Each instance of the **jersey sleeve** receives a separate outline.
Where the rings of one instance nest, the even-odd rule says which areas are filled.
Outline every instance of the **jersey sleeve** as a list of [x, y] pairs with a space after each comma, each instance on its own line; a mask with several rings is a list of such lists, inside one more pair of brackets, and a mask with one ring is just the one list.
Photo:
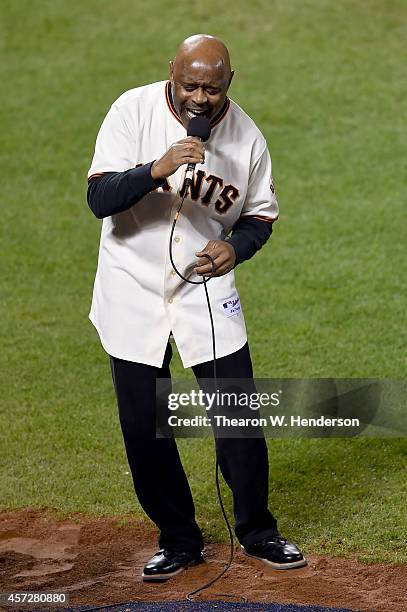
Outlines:
[[91, 166], [88, 172], [88, 179], [99, 176], [107, 172], [122, 172], [134, 167], [134, 143], [129, 129], [117, 106], [113, 104], [106, 116], [100, 128], [96, 141], [95, 150]]
[[270, 155], [266, 145], [263, 152], [254, 163], [250, 172], [248, 188], [244, 204], [241, 213], [241, 217], [253, 217], [262, 221], [272, 223], [278, 218], [278, 205], [272, 175], [272, 167]]

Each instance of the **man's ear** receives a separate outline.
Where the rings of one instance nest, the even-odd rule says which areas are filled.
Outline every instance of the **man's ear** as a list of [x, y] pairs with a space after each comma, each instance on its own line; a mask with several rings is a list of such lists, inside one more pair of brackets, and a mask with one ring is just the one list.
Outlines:
[[170, 60], [169, 63], [169, 70], [170, 80], [173, 81], [173, 76], [174, 60]]
[[234, 75], [234, 71], [231, 71], [230, 80], [229, 78], [228, 89], [232, 81]]

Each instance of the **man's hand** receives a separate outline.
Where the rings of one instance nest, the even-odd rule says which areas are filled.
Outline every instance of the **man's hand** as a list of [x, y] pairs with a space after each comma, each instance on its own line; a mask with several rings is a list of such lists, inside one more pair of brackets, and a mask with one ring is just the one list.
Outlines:
[[194, 270], [199, 275], [211, 276], [212, 271], [212, 264], [210, 260], [202, 256], [205, 252], [213, 258], [215, 265], [215, 271], [213, 276], [220, 276], [225, 274], [232, 270], [235, 264], [236, 258], [234, 247], [229, 242], [221, 240], [210, 240], [203, 250], [195, 253], [200, 260]]
[[151, 168], [151, 177], [155, 180], [165, 179], [175, 173], [181, 165], [191, 163], [204, 163], [204, 143], [198, 138], [190, 136], [173, 144], [162, 157], [154, 162]]

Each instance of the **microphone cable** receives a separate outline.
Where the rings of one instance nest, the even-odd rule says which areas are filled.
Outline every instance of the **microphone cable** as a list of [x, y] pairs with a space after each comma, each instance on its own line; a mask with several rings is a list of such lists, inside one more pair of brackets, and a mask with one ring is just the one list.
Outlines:
[[[216, 268], [213, 258], [208, 254], [203, 254], [202, 257], [206, 257], [210, 262], [212, 266], [212, 270], [210, 276], [203, 276], [203, 279], [198, 281], [191, 280], [183, 275], [178, 269], [173, 258], [172, 247], [175, 228], [177, 222], [191, 181], [188, 178], [183, 185], [182, 196], [178, 190], [177, 197], [181, 197], [172, 225], [169, 242], [169, 254], [171, 265], [178, 276], [187, 283], [198, 285], [203, 285], [205, 292], [211, 328], [213, 359], [213, 376], [215, 391], [218, 385], [217, 380], [216, 350], [215, 333], [213, 317], [207, 286], [207, 284], [216, 272]], [[194, 601], [193, 596], [199, 593], [213, 584], [223, 576], [228, 570], [232, 563], [234, 555], [234, 546], [233, 533], [224, 506], [221, 494], [219, 479], [219, 464], [216, 456], [215, 467], [215, 478], [217, 494], [223, 517], [226, 524], [229, 536], [230, 546], [230, 552], [227, 564], [219, 574], [209, 581], [200, 587], [190, 592], [186, 595], [186, 599], [190, 601]], [[241, 598], [244, 602], [248, 602], [244, 596], [230, 594], [217, 593], [216, 596]], [[216, 442], [215, 444], [215, 456], [216, 454]]]
[[[216, 270], [213, 258], [208, 254], [203, 255], [211, 262], [212, 270], [210, 276], [204, 276], [202, 280], [194, 281], [187, 278], [179, 271], [173, 259], [172, 248], [173, 237], [176, 224], [188, 190], [187, 183], [182, 194], [181, 200], [176, 212], [171, 229], [169, 247], [169, 254], [171, 263], [176, 274], [183, 280], [191, 284], [201, 284], [204, 286], [211, 326], [213, 358], [213, 374], [215, 390], [217, 387], [216, 349], [214, 323], [207, 287], [207, 282], [211, 279]], [[219, 479], [219, 465], [216, 458], [215, 469], [215, 477], [217, 494], [222, 513], [227, 527], [230, 543], [230, 552], [227, 564], [220, 573], [208, 582], [187, 594], [186, 599], [190, 601], [194, 601], [192, 597], [212, 585], [226, 573], [232, 564], [234, 553], [233, 533], [224, 506], [221, 494]], [[94, 612], [120, 606], [126, 605], [131, 606], [133, 602], [120, 602], [118, 603], [86, 608], [82, 612]], [[248, 602], [245, 597], [238, 595], [220, 593], [216, 593], [215, 596], [230, 597], [240, 597], [244, 602]], [[179, 191], [176, 197], [180, 197]]]
[[[188, 190], [188, 184], [186, 184], [181, 196], [178, 191], [177, 197], [181, 197], [180, 203], [175, 214], [170, 234], [169, 247], [169, 255], [172, 266], [177, 275], [187, 283], [199, 285], [203, 285], [204, 287], [211, 327], [213, 359], [213, 375], [215, 390], [217, 386], [216, 346], [213, 316], [207, 286], [207, 284], [214, 274], [216, 270], [213, 258], [208, 254], [201, 255], [208, 259], [213, 267], [210, 276], [204, 276], [202, 280], [194, 281], [187, 278], [179, 271], [173, 259], [172, 246], [175, 227]], [[208, 588], [222, 577], [228, 570], [232, 563], [234, 555], [234, 542], [232, 529], [226, 513], [221, 494], [219, 479], [219, 464], [216, 457], [215, 466], [215, 478], [217, 494], [223, 517], [227, 527], [230, 545], [229, 559], [226, 565], [218, 575], [203, 585], [186, 594], [186, 599], [190, 601], [194, 601], [193, 596]], [[126, 605], [130, 605], [134, 602], [119, 602], [119, 603], [86, 608], [82, 612], [93, 612]], [[214, 595], [223, 597], [236, 598], [240, 598], [246, 603], [248, 599], [240, 595], [221, 593], [217, 593]]]

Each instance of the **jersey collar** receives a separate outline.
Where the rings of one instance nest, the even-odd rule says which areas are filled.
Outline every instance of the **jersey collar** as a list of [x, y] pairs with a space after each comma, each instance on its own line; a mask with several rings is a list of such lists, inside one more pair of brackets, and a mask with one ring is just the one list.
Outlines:
[[[174, 105], [172, 97], [171, 88], [171, 84], [168, 80], [165, 87], [165, 93], [166, 101], [170, 111], [177, 121], [182, 125], [183, 125], [182, 121], [177, 112]], [[230, 105], [230, 101], [228, 97], [227, 97], [223, 106], [221, 109], [214, 117], [210, 119], [210, 124], [212, 128], [219, 124], [226, 115], [229, 109]]]

